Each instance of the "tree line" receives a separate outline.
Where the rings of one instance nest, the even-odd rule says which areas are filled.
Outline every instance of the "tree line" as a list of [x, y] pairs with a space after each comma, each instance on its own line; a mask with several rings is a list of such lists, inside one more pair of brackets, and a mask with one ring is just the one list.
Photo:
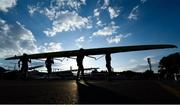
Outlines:
[[173, 80], [175, 79], [175, 75], [180, 73], [180, 53], [176, 52], [178, 53], [171, 54], [162, 58], [159, 63], [159, 69], [158, 71], [161, 78], [162, 79], [166, 79]]

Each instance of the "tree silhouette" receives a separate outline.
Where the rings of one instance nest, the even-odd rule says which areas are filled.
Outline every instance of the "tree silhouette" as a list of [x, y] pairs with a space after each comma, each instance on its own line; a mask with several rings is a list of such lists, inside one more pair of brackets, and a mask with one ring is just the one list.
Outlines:
[[160, 75], [166, 76], [164, 75], [166, 75], [168, 79], [173, 79], [174, 77], [174, 73], [179, 73], [180, 69], [180, 53], [176, 53], [172, 54], [167, 56], [168, 57], [164, 57], [160, 60], [159, 65], [160, 70], [159, 68]]
[[153, 79], [154, 72], [151, 70], [146, 70], [144, 73], [145, 78], [148, 79]]

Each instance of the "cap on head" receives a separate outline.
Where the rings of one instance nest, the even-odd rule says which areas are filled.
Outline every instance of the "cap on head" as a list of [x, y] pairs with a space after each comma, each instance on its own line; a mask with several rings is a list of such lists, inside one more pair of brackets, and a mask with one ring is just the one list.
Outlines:
[[81, 47], [79, 51], [81, 52], [84, 51], [83, 47], [82, 49]]

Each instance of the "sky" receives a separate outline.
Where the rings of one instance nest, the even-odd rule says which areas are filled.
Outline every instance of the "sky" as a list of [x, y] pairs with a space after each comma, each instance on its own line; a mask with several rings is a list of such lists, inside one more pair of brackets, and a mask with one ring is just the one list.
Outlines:
[[[74, 50], [82, 48], [95, 48], [108, 47], [132, 45], [155, 44], [172, 44], [180, 46], [180, 1], [178, 0], [0, 0], [0, 66], [13, 68], [16, 61], [5, 61], [4, 58], [25, 53], [29, 54], [36, 53], [59, 51]], [[132, 70], [138, 72], [148, 70], [147, 58], [150, 57], [153, 65], [153, 70], [157, 72], [159, 60], [164, 56], [166, 56], [172, 53], [179, 52], [180, 48], [174, 49], [167, 49], [143, 51], [112, 54], [112, 66], [115, 71]], [[94, 56], [101, 59], [95, 60], [86, 56], [84, 60], [84, 67], [99, 67], [103, 70], [106, 70], [105, 65], [104, 56]], [[77, 68], [75, 59], [59, 58], [64, 61], [62, 62], [56, 59], [53, 68], [59, 68], [65, 70], [69, 69], [71, 65], [75, 69]], [[31, 65], [44, 64], [44, 61], [33, 60]]]

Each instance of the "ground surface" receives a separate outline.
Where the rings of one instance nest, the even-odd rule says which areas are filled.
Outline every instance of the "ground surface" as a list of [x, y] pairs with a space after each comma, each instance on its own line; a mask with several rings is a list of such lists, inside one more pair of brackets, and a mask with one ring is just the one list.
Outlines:
[[110, 81], [112, 82], [104, 81], [86, 81], [88, 82], [81, 81], [77, 83], [73, 80], [30, 80], [26, 81], [16, 80], [0, 80], [0, 103], [36, 103], [92, 103], [99, 103], [103, 104], [108, 103], [163, 103], [161, 104], [168, 103], [180, 103], [180, 83], [178, 82], [164, 81], [162, 82], [158, 81], [144, 81], [140, 80], [138, 81], [132, 80]]

